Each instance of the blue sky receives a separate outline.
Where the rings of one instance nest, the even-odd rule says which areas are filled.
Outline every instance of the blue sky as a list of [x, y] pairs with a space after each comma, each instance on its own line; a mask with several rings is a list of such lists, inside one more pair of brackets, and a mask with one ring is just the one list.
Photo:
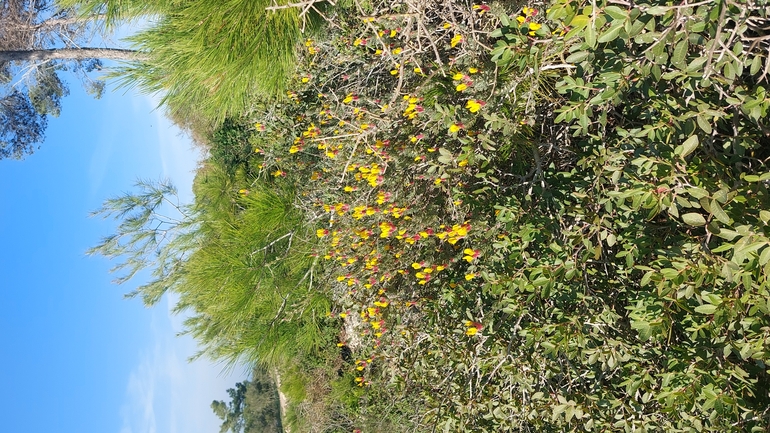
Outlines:
[[237, 369], [231, 375], [222, 374], [222, 367], [201, 359], [189, 364], [186, 359], [197, 351], [190, 337], [176, 337], [182, 318], [170, 316], [168, 298], [152, 309], [144, 308], [139, 300], [124, 300], [122, 296], [137, 285], [132, 281], [121, 287], [110, 283], [114, 276], [107, 272], [114, 264], [101, 257], [86, 257], [84, 252], [113, 230], [115, 222], [87, 217], [104, 199], [131, 190], [136, 178], [157, 179], [170, 177], [188, 200], [194, 172], [199, 156], [186, 139], [161, 114], [150, 97], [108, 89], [101, 100], [95, 100], [83, 92], [75, 79], [69, 79], [71, 94], [64, 101], [61, 117], [50, 120], [46, 140], [38, 151], [22, 161], [0, 160], [0, 306], [4, 310], [0, 316], [0, 414], [4, 431], [32, 433], [106, 433], [172, 433], [219, 432], [219, 421], [208, 407], [213, 399], [226, 399], [226, 389], [247, 377], [245, 369]]

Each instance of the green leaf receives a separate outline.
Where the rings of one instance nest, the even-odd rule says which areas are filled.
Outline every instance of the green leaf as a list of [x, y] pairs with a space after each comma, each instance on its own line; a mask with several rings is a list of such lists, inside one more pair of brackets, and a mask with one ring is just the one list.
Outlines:
[[766, 265], [770, 260], [770, 248], [764, 248], [761, 253], [759, 257], [759, 264], [762, 266]]
[[683, 215], [682, 214], [682, 219], [687, 225], [698, 227], [703, 226], [707, 223], [705, 219], [700, 213], [688, 213]]
[[690, 154], [698, 147], [699, 143], [699, 139], [697, 135], [692, 135], [683, 143], [675, 149], [675, 154], [677, 154], [684, 158]]
[[576, 15], [571, 21], [569, 25], [575, 29], [581, 29], [585, 27], [589, 22], [590, 21], [590, 17], [586, 15]]
[[706, 304], [694, 308], [694, 311], [698, 312], [698, 313], [706, 315], [710, 315], [714, 313], [717, 309], [718, 308], [716, 305]]
[[764, 210], [760, 210], [759, 216], [763, 223], [767, 224], [770, 220], [770, 211]]
[[651, 278], [655, 273], [655, 271], [647, 271], [643, 276], [640, 282], [640, 286], [645, 286], [650, 282]]
[[710, 123], [706, 120], [705, 116], [699, 114], [696, 118], [697, 123], [700, 128], [707, 134], [711, 134], [712, 132], [712, 127]]
[[718, 220], [724, 224], [729, 225], [731, 221], [728, 215], [724, 211], [716, 200], [711, 200], [710, 204], [711, 212]]
[[595, 23], [591, 22], [586, 28], [584, 33], [584, 37], [585, 41], [589, 48], [595, 48], [597, 43], [596, 38], [596, 34]]
[[624, 20], [628, 17], [628, 13], [624, 10], [617, 6], [612, 5], [604, 8], [604, 12], [611, 17], [616, 20]]
[[573, 53], [564, 60], [568, 63], [572, 63], [572, 64], [581, 62], [587, 58], [590, 54], [590, 52], [588, 51], [578, 51], [574, 53]]
[[688, 38], [684, 37], [675, 47], [671, 59], [671, 64], [682, 70], [686, 69], [687, 65], [685, 60], [689, 46]]
[[663, 6], [655, 6], [647, 9], [645, 12], [651, 15], [655, 16], [659, 16], [663, 15], [668, 12], [670, 8]]
[[621, 23], [619, 23], [611, 27], [606, 31], [598, 37], [598, 43], [605, 43], [610, 42], [614, 40], [618, 37], [620, 33], [623, 28]]

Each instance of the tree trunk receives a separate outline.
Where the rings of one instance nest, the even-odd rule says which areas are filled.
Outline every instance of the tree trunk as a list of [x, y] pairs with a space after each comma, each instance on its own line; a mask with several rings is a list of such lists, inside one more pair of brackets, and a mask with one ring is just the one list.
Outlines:
[[22, 62], [56, 60], [82, 60], [92, 58], [114, 60], [125, 60], [125, 61], [146, 59], [147, 56], [143, 53], [134, 50], [107, 48], [63, 48], [59, 49], [47, 49], [8, 51], [0, 51], [0, 62], [18, 61]]

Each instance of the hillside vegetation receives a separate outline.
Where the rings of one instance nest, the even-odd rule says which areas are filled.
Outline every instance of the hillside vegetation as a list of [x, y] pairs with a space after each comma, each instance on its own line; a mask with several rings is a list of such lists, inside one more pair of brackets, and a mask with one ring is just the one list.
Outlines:
[[156, 279], [135, 292], [151, 305], [169, 290], [180, 295], [178, 310], [191, 312], [188, 329], [212, 359], [256, 363], [278, 372], [291, 406], [285, 423], [294, 431], [332, 432], [467, 431], [479, 432], [654, 431], [770, 431], [770, 293], [769, 96], [770, 9], [756, 1], [708, 0], [695, 3], [665, 1], [445, 2], [418, 0], [317, 2], [292, 5], [231, 0], [215, 12], [209, 2], [179, 0], [172, 11], [158, 9], [159, 24], [134, 39], [157, 60], [126, 72], [125, 79], [147, 90], [166, 90], [168, 108], [205, 117], [210, 150], [195, 179], [195, 202], [180, 209], [183, 217], [158, 230], [158, 209], [174, 192], [169, 186], [143, 184], [140, 193], [107, 202], [104, 210], [121, 218], [120, 230], [93, 251], [122, 258], [129, 269], [154, 268]]

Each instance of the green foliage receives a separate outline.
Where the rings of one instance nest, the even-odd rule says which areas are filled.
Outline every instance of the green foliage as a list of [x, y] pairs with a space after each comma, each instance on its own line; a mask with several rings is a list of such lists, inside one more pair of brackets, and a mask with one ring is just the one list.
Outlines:
[[749, 2], [716, 0], [690, 5], [644, 0], [632, 3], [561, 0], [511, 11], [506, 4], [351, 2], [356, 14], [329, 11], [330, 30], [306, 41], [286, 99], [256, 99], [242, 120], [224, 125], [195, 183], [198, 247], [186, 253], [179, 285], [180, 308], [194, 311], [188, 327], [213, 358], [264, 362], [282, 366], [285, 392], [293, 399], [289, 424], [302, 431], [369, 431], [767, 431], [769, 423], [770, 241], [770, 200], [766, 126], [767, 10]]
[[[495, 32], [478, 15], [465, 14], [463, 24], [441, 31], [443, 19], [421, 21], [437, 39], [424, 39], [416, 21], [400, 21], [384, 11], [370, 20], [333, 17], [343, 30], [312, 42], [287, 103], [252, 119], [266, 125], [263, 175], [285, 176], [297, 184], [306, 210], [318, 222], [326, 285], [345, 324], [344, 344], [350, 344], [360, 369], [355, 380], [374, 397], [382, 387], [398, 399], [419, 395], [425, 402], [414, 428], [453, 431], [690, 431], [760, 431], [767, 427], [767, 292], [766, 177], [763, 73], [767, 60], [760, 22], [765, 11], [747, 4], [715, 2], [691, 7], [644, 3], [628, 7], [563, 1], [519, 11], [501, 19]], [[492, 52], [483, 52], [462, 27], [489, 28]], [[365, 413], [380, 403], [360, 396], [355, 428], [373, 421]], [[462, 53], [447, 69], [438, 61]], [[433, 16], [449, 16], [438, 5]]]
[[210, 154], [212, 161], [215, 161], [217, 165], [234, 171], [240, 168], [247, 169], [250, 161], [254, 155], [254, 151], [249, 141], [251, 132], [244, 122], [228, 118], [213, 133], [210, 142]]
[[231, 399], [230, 404], [223, 401], [213, 401], [211, 406], [216, 415], [224, 421], [219, 432], [224, 433], [228, 431], [235, 433], [276, 433], [283, 432], [281, 421], [280, 405], [278, 392], [275, 381], [267, 371], [259, 368], [255, 368], [249, 381], [237, 383], [234, 389], [227, 389]]
[[162, 94], [161, 101], [170, 111], [205, 117], [215, 123], [220, 123], [229, 116], [237, 116], [246, 109], [253, 98], [279, 94], [284, 91], [287, 79], [293, 71], [295, 63], [295, 48], [301, 37], [299, 12], [294, 8], [281, 8], [286, 2], [227, 0], [214, 2], [197, 0], [127, 1], [99, 0], [67, 0], [66, 4], [77, 5], [83, 14], [105, 12], [109, 23], [114, 23], [122, 19], [150, 18], [153, 22], [152, 27], [128, 38], [135, 48], [147, 54], [147, 58], [141, 62], [124, 66], [112, 74], [125, 86], [137, 86], [142, 92]]
[[[303, 223], [301, 213], [293, 206], [294, 192], [290, 187], [262, 185], [256, 181], [248, 185], [254, 189], [227, 189], [234, 181], [225, 168], [208, 168], [200, 172], [196, 181], [196, 201], [194, 205], [180, 206], [172, 199], [176, 191], [168, 184], [139, 183], [139, 192], [108, 200], [98, 213], [122, 220], [116, 234], [106, 238], [89, 252], [123, 260], [115, 269], [129, 271], [117, 280], [125, 283], [140, 270], [151, 269], [154, 279], [130, 294], [141, 296], [148, 305], [155, 304], [167, 290], [180, 295], [175, 312], [187, 311], [186, 331], [199, 340], [202, 355], [230, 363], [243, 361], [271, 366], [282, 364], [289, 357], [311, 352], [327, 342], [323, 336], [325, 313], [329, 308], [326, 298], [312, 289], [313, 261], [309, 254], [311, 234]], [[161, 214], [163, 203], [172, 203], [180, 215], [173, 218]]]

